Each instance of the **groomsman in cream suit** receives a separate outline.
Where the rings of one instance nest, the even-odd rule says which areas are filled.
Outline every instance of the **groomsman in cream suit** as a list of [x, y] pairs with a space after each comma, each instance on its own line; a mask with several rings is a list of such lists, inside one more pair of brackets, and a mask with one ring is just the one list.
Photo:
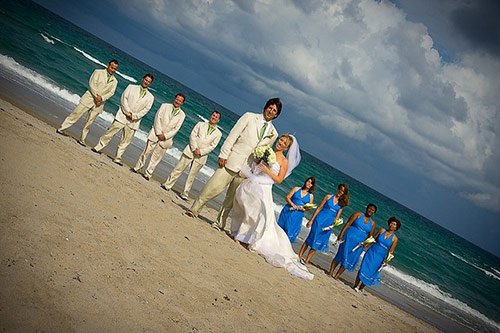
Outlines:
[[278, 136], [277, 132], [271, 122], [275, 118], [281, 113], [282, 104], [279, 98], [272, 98], [266, 102], [262, 114], [244, 113], [231, 130], [222, 147], [220, 152], [218, 161], [219, 167], [205, 185], [200, 194], [193, 204], [190, 210], [186, 212], [186, 215], [193, 217], [198, 215], [202, 207], [210, 200], [214, 198], [218, 195], [229, 185], [226, 196], [218, 215], [217, 221], [212, 224], [213, 228], [225, 230], [226, 221], [233, 204], [234, 195], [237, 188], [243, 179], [239, 172], [245, 163], [250, 166], [252, 161], [251, 157], [254, 150], [257, 146], [268, 145], [272, 145]]
[[128, 85], [121, 97], [121, 105], [115, 116], [115, 119], [106, 132], [99, 140], [98, 144], [91, 150], [98, 153], [108, 145], [114, 135], [122, 129], [122, 136], [118, 145], [116, 155], [112, 162], [123, 165], [121, 158], [125, 150], [132, 140], [143, 116], [150, 110], [154, 101], [153, 95], [148, 91], [148, 87], [152, 84], [154, 78], [152, 74], [147, 74], [142, 78], [141, 85]]
[[185, 118], [185, 113], [180, 107], [182, 106], [185, 100], [185, 95], [179, 92], [175, 96], [172, 104], [166, 103], [162, 104], [156, 114], [153, 126], [149, 132], [146, 146], [139, 158], [134, 168], [130, 170], [137, 173], [145, 164], [147, 158], [151, 155], [150, 161], [145, 171], [144, 176], [148, 181], [151, 177], [156, 167], [163, 157], [167, 149], [171, 148], [173, 145], [173, 139], [179, 130], [183, 123]]
[[214, 111], [211, 115], [209, 122], [198, 122], [191, 132], [189, 139], [189, 143], [185, 148], [177, 164], [165, 182], [162, 186], [165, 190], [170, 190], [176, 182], [179, 177], [189, 164], [190, 166], [189, 173], [183, 191], [180, 196], [183, 200], [187, 200], [189, 192], [191, 188], [196, 175], [205, 164], [209, 154], [218, 144], [222, 136], [221, 131], [216, 127], [221, 115], [218, 111]]
[[89, 88], [81, 97], [79, 103], [74, 110], [63, 122], [57, 132], [64, 135], [63, 131], [70, 127], [82, 117], [88, 111], [88, 115], [82, 130], [81, 137], [78, 141], [81, 145], [85, 146], [85, 140], [92, 124], [97, 116], [103, 112], [104, 102], [114, 95], [118, 82], [114, 75], [118, 67], [118, 61], [114, 59], [109, 61], [106, 69], [95, 69], [89, 80]]

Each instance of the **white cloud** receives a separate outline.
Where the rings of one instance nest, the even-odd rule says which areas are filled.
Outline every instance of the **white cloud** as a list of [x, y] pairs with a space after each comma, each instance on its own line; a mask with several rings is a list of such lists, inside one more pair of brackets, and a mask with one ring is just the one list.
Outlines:
[[[288, 112], [308, 123], [316, 124], [318, 132], [316, 140], [344, 135], [352, 140], [353, 145], [370, 145], [374, 151], [393, 163], [434, 181], [462, 192], [464, 197], [482, 206], [499, 213], [498, 198], [500, 183], [490, 181], [499, 177], [491, 162], [499, 148], [497, 134], [499, 130], [498, 100], [500, 64], [498, 59], [475, 53], [462, 53], [455, 63], [443, 63], [424, 24], [409, 22], [404, 12], [386, 1], [315, 1], [308, 5], [286, 1], [169, 1], [155, 0], [140, 8], [150, 9], [151, 27], [168, 35], [175, 34], [219, 67], [225, 69], [214, 82], [221, 89], [238, 89], [259, 96], [281, 95], [286, 102]], [[143, 1], [131, 0], [121, 8], [139, 8]], [[130, 17], [141, 17], [131, 12]]]

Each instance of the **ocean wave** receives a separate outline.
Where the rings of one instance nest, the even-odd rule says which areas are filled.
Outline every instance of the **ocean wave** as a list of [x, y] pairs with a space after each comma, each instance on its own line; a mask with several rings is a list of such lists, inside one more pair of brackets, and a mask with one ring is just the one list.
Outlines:
[[30, 69], [23, 66], [15, 61], [13, 58], [0, 54], [0, 65], [13, 72], [18, 76], [22, 77], [52, 93], [76, 105], [80, 101], [80, 96], [69, 91], [56, 85], [48, 78]]
[[[50, 34], [46, 33], [45, 34], [41, 33], [40, 33], [43, 38], [49, 43], [54, 44], [54, 40], [55, 40], [72, 48], [76, 51], [81, 54], [86, 58], [90, 60], [95, 63], [104, 67], [108, 66], [91, 55], [84, 51]], [[137, 83], [138, 81], [132, 77], [123, 73], [119, 71], [116, 71], [116, 74], [120, 76], [126, 80], [133, 83]], [[45, 36], [48, 35], [49, 37]]]
[[138, 81], [132, 77], [122, 73], [118, 71], [116, 71], [116, 74], [120, 76], [128, 81], [133, 83], [137, 83]]
[[65, 44], [68, 45], [68, 44], [64, 42], [60, 39], [50, 34], [46, 33], [48, 36], [54, 40], [58, 40], [57, 41]]
[[[108, 66], [91, 55], [80, 49], [74, 46], [73, 45], [73, 49], [84, 56], [86, 58], [97, 64], [98, 64], [104, 67], [106, 67]], [[132, 77], [121, 72], [117, 70], [116, 73], [118, 75], [130, 82], [135, 83], [139, 82], [138, 81]]]
[[[500, 274], [498, 275], [485, 269], [478, 266], [468, 261], [464, 258], [450, 251], [448, 251], [452, 256], [473, 267], [481, 271], [486, 275], [500, 281]], [[492, 268], [492, 269], [498, 273], [500, 273], [499, 272]]]
[[[472, 308], [465, 303], [455, 298], [450, 294], [443, 291], [436, 285], [428, 283], [406, 274], [389, 265], [383, 269], [387, 273], [428, 294], [470, 315], [475, 317], [488, 324], [500, 330], [500, 324], [489, 318], [480, 312]], [[424, 305], [429, 306], [428, 304], [415, 299], [415, 300]], [[406, 295], [408, 296], [414, 299], [411, 295]]]
[[42, 33], [40, 33], [40, 34], [45, 41], [50, 44], [54, 44], [53, 45], [55, 44], [54, 40], [53, 40], [46, 36]]
[[206, 122], [210, 121], [199, 114], [197, 114], [198, 118], [199, 118], [203, 121]]
[[106, 64], [103, 63], [94, 57], [82, 50], [74, 46], [73, 45], [73, 49], [84, 56], [86, 58], [90, 60], [95, 63], [100, 65], [106, 67]]

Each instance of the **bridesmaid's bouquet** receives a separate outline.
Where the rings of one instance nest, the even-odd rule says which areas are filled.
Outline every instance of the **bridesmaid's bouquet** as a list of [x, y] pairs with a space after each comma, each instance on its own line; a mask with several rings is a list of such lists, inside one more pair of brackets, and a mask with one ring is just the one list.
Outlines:
[[[315, 204], [307, 203], [303, 205], [302, 208], [307, 211], [308, 210], [309, 210], [313, 209], [317, 207]], [[289, 210], [294, 210], [294, 208], [292, 207], [290, 207]]]
[[383, 263], [378, 270], [379, 272], [381, 271], [383, 267], [387, 266], [390, 261], [394, 258], [394, 255], [392, 253], [388, 253], [388, 254], [386, 258]]
[[316, 205], [311, 203], [307, 203], [302, 206], [305, 210], [315, 209], [318, 206]]
[[266, 165], [270, 165], [276, 162], [276, 156], [274, 151], [270, 146], [266, 145], [267, 146], [259, 146], [255, 148], [254, 152], [254, 156], [257, 162], [257, 164], [261, 162], [268, 164]]
[[358, 248], [362, 246], [366, 246], [371, 244], [377, 241], [371, 236], [370, 236], [362, 242], [357, 245], [357, 246], [353, 248], [352, 252], [353, 252], [358, 249]]
[[335, 220], [334, 224], [333, 224], [322, 229], [322, 231], [327, 231], [331, 230], [335, 227], [340, 225], [344, 223], [343, 218], [338, 218], [340, 219]]

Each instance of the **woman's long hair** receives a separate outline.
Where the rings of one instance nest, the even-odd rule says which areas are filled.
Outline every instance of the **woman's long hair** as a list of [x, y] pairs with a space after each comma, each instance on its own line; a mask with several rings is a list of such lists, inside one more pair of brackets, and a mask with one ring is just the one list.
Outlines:
[[305, 187], [308, 180], [311, 180], [312, 185], [308, 191], [310, 193], [314, 193], [314, 192], [316, 188], [316, 181], [315, 177], [311, 177], [313, 176], [309, 177], [304, 181], [303, 187], [302, 185], [302, 190], [306, 189]]
[[350, 196], [349, 194], [348, 185], [344, 183], [342, 183], [338, 185], [337, 189], [341, 189], [342, 186], [344, 190], [344, 193], [339, 197], [338, 202], [341, 207], [345, 207], [349, 205]]

